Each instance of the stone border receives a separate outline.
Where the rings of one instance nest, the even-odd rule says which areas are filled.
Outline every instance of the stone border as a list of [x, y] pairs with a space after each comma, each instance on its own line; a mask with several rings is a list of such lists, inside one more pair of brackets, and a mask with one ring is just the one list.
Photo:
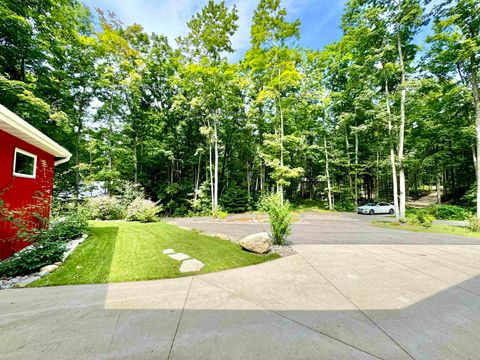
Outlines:
[[[75, 249], [79, 245], [88, 238], [88, 234], [84, 234], [79, 237], [71, 241], [66, 244], [66, 250], [63, 255], [63, 260], [50, 265], [43, 266], [39, 271], [28, 275], [13, 277], [6, 280], [0, 280], [0, 290], [11, 288], [22, 288], [35, 281], [41, 278], [58, 269], [68, 257]], [[21, 252], [32, 247], [31, 245], [19, 251]]]

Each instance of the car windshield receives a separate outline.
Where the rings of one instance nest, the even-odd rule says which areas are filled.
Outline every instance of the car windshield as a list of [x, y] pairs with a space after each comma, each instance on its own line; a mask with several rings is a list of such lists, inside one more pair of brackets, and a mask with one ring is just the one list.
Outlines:
[[375, 203], [368, 203], [364, 206], [375, 206]]

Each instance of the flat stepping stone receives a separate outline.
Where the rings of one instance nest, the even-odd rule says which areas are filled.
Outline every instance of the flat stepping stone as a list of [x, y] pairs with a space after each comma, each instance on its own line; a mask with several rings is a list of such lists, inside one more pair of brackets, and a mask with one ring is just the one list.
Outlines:
[[177, 253], [168, 255], [170, 257], [175, 260], [180, 261], [185, 260], [190, 258], [190, 256], [186, 254], [182, 253]]
[[204, 264], [200, 261], [196, 259], [190, 259], [182, 262], [180, 269], [180, 272], [184, 273], [191, 272], [197, 272], [201, 270], [204, 266]]
[[163, 249], [163, 254], [173, 254], [176, 252], [172, 249], [165, 249], [164, 251]]

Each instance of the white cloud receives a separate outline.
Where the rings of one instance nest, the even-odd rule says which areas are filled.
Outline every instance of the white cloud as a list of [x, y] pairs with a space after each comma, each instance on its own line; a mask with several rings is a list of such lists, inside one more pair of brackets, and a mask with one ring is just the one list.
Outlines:
[[[146, 32], [166, 35], [173, 46], [176, 38], [187, 33], [187, 21], [206, 4], [209, 0], [83, 0], [85, 4], [91, 8], [99, 7], [105, 10], [113, 10], [124, 24], [140, 23]], [[232, 43], [237, 52], [229, 57], [234, 60], [239, 59], [249, 47], [250, 37], [250, 28], [254, 10], [258, 4], [258, 0], [226, 0], [226, 5], [231, 8], [234, 4], [237, 8], [239, 17], [238, 23], [239, 27], [232, 39]], [[318, 0], [283, 0], [281, 5], [287, 9], [289, 19], [301, 18], [309, 8], [319, 5]], [[343, 4], [345, 0], [323, 0], [319, 2], [333, 3], [330, 10], [336, 9], [339, 4]], [[334, 15], [324, 14], [329, 17]]]
[[[185, 35], [188, 31], [186, 23], [190, 20], [192, 16], [202, 8], [206, 4], [208, 0], [130, 0], [126, 1], [110, 0], [84, 0], [85, 5], [89, 6], [93, 10], [96, 6], [106, 10], [113, 10], [124, 24], [129, 25], [133, 23], [138, 23], [142, 25], [146, 32], [166, 35], [172, 45], [175, 45], [175, 39], [179, 36]], [[251, 19], [255, 8], [257, 4], [257, 0], [227, 0], [226, 5], [231, 8], [235, 4], [238, 10], [239, 20], [238, 22], [239, 28], [232, 39], [233, 47], [238, 51], [231, 58], [237, 58], [238, 54], [244, 52], [249, 47], [249, 42]]]

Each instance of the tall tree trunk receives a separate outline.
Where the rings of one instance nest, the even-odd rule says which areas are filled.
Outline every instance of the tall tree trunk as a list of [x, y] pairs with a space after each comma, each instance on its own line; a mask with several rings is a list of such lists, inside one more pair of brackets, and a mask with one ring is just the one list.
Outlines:
[[199, 153], [197, 169], [195, 182], [194, 197], [194, 201], [196, 201], [198, 197], [199, 186], [201, 170], [201, 160], [202, 156], [201, 153]]
[[251, 191], [251, 181], [252, 173], [250, 170], [249, 162], [247, 160], [246, 165], [246, 171], [247, 189], [247, 197], [250, 201]]
[[[82, 120], [80, 119], [79, 118], [76, 131], [75, 144], [75, 201], [78, 207], [78, 204], [80, 196], [80, 179], [79, 158], [79, 145], [81, 136], [82, 128]], [[81, 111], [80, 114], [82, 113]]]
[[[280, 166], [283, 167], [284, 163], [284, 124], [283, 113], [280, 96], [279, 95], [278, 102], [278, 106], [280, 118]], [[277, 189], [278, 189], [278, 193], [280, 197], [281, 203], [282, 205], [284, 201], [284, 194], [283, 183], [280, 183]], [[279, 85], [281, 82], [281, 70], [279, 65], [278, 70], [278, 79]], [[283, 177], [281, 180], [284, 181]], [[280, 94], [280, 89], [279, 92]]]
[[214, 173], [214, 205], [214, 211], [215, 215], [218, 210], [218, 198], [219, 180], [218, 176], [219, 172], [218, 170], [219, 162], [219, 150], [217, 127], [217, 122], [215, 119], [214, 128], [214, 143], [215, 157], [214, 162], [215, 160]]
[[477, 160], [476, 151], [476, 147], [472, 147], [472, 156], [473, 162], [475, 173], [476, 175], [477, 169]]
[[436, 164], [436, 190], [437, 204], [441, 204], [441, 196], [442, 198], [441, 189], [441, 172], [439, 171], [438, 162]]
[[397, 173], [396, 168], [395, 153], [392, 134], [393, 130], [391, 115], [390, 102], [390, 96], [389, 91], [388, 80], [385, 72], [385, 86], [386, 104], [386, 108], [388, 120], [388, 130], [390, 138], [390, 159], [392, 174], [392, 178], [393, 196], [395, 216], [397, 221], [399, 221], [399, 213], [398, 192]]
[[264, 190], [265, 176], [266, 176], [265, 171], [265, 165], [262, 160], [260, 166], [260, 192], [262, 196], [264, 194]]
[[[476, 159], [480, 159], [480, 93], [477, 74], [473, 71], [471, 78], [472, 90], [475, 108], [475, 117], [476, 135], [477, 139], [476, 140], [477, 152]], [[480, 166], [477, 165], [476, 168], [477, 205], [477, 217], [480, 218]]]
[[[399, 193], [400, 197], [399, 212], [399, 217], [400, 221], [405, 221], [406, 195], [405, 170], [404, 167], [404, 147], [405, 125], [405, 114], [406, 92], [405, 86], [406, 80], [405, 68], [403, 56], [402, 43], [400, 31], [400, 23], [397, 26], [397, 42], [401, 80], [400, 86], [401, 90], [400, 105], [400, 117], [399, 138], [398, 155], [399, 177]], [[399, 12], [401, 7], [401, 0], [399, 0], [398, 5]]]
[[358, 205], [358, 160], [359, 150], [358, 133], [359, 132], [355, 131], [355, 179], [354, 177], [355, 182], [354, 187], [355, 205]]
[[[283, 167], [284, 165], [284, 124], [283, 113], [282, 109], [281, 104], [279, 104], [280, 114], [280, 166]], [[280, 198], [282, 205], [284, 201], [284, 194], [283, 183], [281, 183], [278, 188], [278, 191]], [[282, 177], [282, 181], [284, 180]]]
[[109, 140], [108, 159], [108, 166], [109, 170], [112, 170], [113, 161], [112, 160], [112, 153], [113, 143], [112, 139], [113, 135], [113, 97], [114, 95], [112, 90], [112, 93], [110, 97], [109, 108], [108, 126], [109, 132], [109, 137], [108, 142]]
[[345, 135], [346, 151], [347, 157], [348, 173], [349, 189], [350, 197], [353, 192], [352, 183], [351, 168], [351, 164], [350, 147], [348, 135], [348, 130], [346, 124], [345, 127]]
[[136, 133], [133, 140], [133, 152], [134, 170], [134, 184], [137, 184], [138, 182], [138, 166], [137, 147], [137, 138]]
[[212, 142], [210, 138], [209, 141], [209, 173], [210, 181], [211, 199], [211, 203], [212, 213], [216, 212], [215, 211], [214, 204], [214, 183], [213, 172], [212, 153]]
[[328, 152], [326, 136], [325, 134], [324, 138], [324, 142], [325, 162], [325, 168], [327, 181], [328, 199], [329, 210], [333, 210], [334, 209], [333, 205], [332, 192], [330, 177], [329, 170], [329, 165]]

